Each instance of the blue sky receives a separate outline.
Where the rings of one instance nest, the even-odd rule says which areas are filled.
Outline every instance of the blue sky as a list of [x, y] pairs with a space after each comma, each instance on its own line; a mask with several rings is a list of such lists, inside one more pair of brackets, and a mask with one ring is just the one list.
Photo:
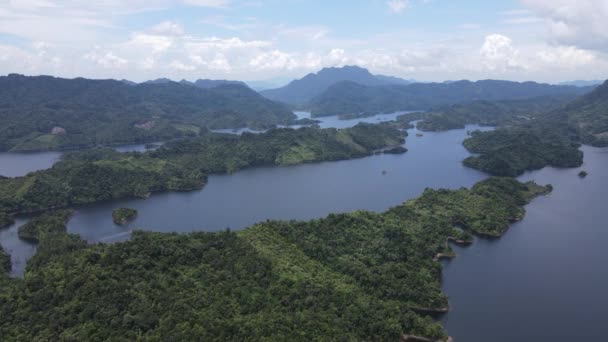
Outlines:
[[65, 77], [124, 78], [139, 81], [161, 77], [176, 79], [220, 78], [224, 79], [258, 80], [299, 77], [324, 67], [355, 64], [368, 68], [373, 72], [430, 81], [489, 78], [554, 82], [576, 79], [603, 79], [608, 77], [608, 0], [516, 0], [494, 1], [468, 0], [354, 0], [350, 1], [284, 0], [108, 0], [102, 1], [0, 0], [0, 73], [47, 74]]

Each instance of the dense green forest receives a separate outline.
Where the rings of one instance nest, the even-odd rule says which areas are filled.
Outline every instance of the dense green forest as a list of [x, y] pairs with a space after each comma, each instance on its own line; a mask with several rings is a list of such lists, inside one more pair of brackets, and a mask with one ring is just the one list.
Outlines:
[[144, 153], [120, 153], [108, 148], [103, 148], [70, 153], [49, 169], [30, 173], [24, 177], [10, 178], [0, 178], [0, 213], [19, 213], [127, 197], [146, 197], [152, 192], [172, 190], [190, 190], [203, 187], [207, 174], [233, 172], [246, 167], [269, 165], [290, 165], [308, 162], [338, 160], [367, 156], [377, 150], [402, 144], [405, 133], [388, 124], [377, 125], [360, 124], [352, 128], [338, 130], [334, 129], [303, 128], [299, 129], [276, 129], [260, 134], [247, 133], [239, 135], [208, 133], [198, 138], [165, 144], [157, 150]]
[[579, 145], [569, 137], [565, 130], [559, 130], [553, 125], [544, 128], [540, 127], [534, 128], [530, 126], [537, 123], [533, 123], [522, 127], [514, 127], [498, 129], [494, 131], [484, 132], [477, 131], [472, 133], [472, 136], [464, 141], [464, 145], [469, 151], [481, 154], [464, 159], [464, 165], [495, 175], [516, 177], [526, 171], [540, 169], [546, 166], [563, 167], [577, 167], [583, 164], [583, 153], [578, 149]]
[[0, 211], [0, 228], [3, 228], [12, 224], [14, 221], [13, 217], [5, 212], [1, 210]]
[[19, 238], [34, 242], [38, 242], [45, 239], [49, 236], [57, 234], [65, 233], [66, 229], [65, 225], [73, 213], [73, 210], [56, 210], [58, 211], [46, 212], [39, 216], [35, 217], [25, 224], [19, 227], [18, 232]]
[[595, 146], [608, 146], [608, 81], [606, 81], [592, 92], [570, 103], [561, 110], [556, 113], [552, 119], [557, 120], [562, 119], [565, 114], [570, 125], [575, 128], [580, 136], [581, 142]]
[[0, 287], [3, 281], [2, 277], [3, 278], [7, 276], [5, 275], [10, 272], [12, 268], [10, 255], [5, 251], [1, 245], [0, 246]]
[[[478, 101], [441, 107], [424, 113], [419, 119], [423, 120], [417, 123], [417, 128], [424, 131], [442, 131], [454, 129], [462, 129], [468, 124], [477, 124], [483, 126], [500, 126], [513, 125], [526, 122], [532, 120], [540, 115], [547, 113], [558, 108], [575, 99], [575, 95], [569, 94], [564, 95], [548, 96], [519, 100], [491, 101]], [[402, 120], [409, 120], [408, 114], [399, 118]]]
[[0, 151], [13, 150], [17, 151], [88, 147], [96, 145], [155, 141], [181, 137], [195, 136], [208, 128], [238, 128], [246, 126], [261, 129], [292, 122], [296, 116], [285, 106], [268, 100], [246, 86], [237, 84], [224, 84], [208, 89], [176, 82], [152, 83], [133, 85], [113, 80], [63, 79], [46, 76], [30, 77], [13, 74], [5, 77], [0, 77], [0, 123]]
[[120, 225], [124, 225], [136, 218], [137, 214], [138, 214], [137, 210], [130, 208], [119, 208], [112, 211], [112, 218], [114, 223]]
[[[266, 221], [239, 232], [177, 234], [134, 232], [130, 242], [88, 245], [76, 236], [53, 229], [54, 234], [41, 234], [38, 252], [28, 263], [24, 279], [0, 280], [0, 333], [4, 341], [42, 340], [113, 340], [117, 341], [208, 340], [356, 340], [399, 341], [403, 333], [437, 339], [447, 338], [439, 324], [422, 313], [430, 311], [444, 311], [449, 304], [441, 290], [441, 265], [434, 259], [438, 253], [452, 254], [447, 239], [472, 240], [471, 233], [498, 236], [508, 228], [510, 222], [523, 217], [523, 206], [536, 196], [551, 190], [532, 183], [522, 184], [511, 178], [489, 178], [470, 189], [448, 190], [427, 190], [418, 198], [379, 214], [362, 211], [346, 214], [332, 214], [325, 218], [304, 222]], [[44, 221], [55, 221], [54, 214], [46, 214], [36, 221], [42, 228], [50, 225]]]
[[391, 85], [369, 86], [347, 81], [337, 83], [328, 88], [325, 92], [313, 99], [309, 105], [313, 116], [340, 115], [351, 115], [389, 113], [404, 110], [427, 110], [441, 106], [476, 101], [520, 100], [546, 96], [573, 96], [585, 94], [593, 89], [592, 87], [559, 86], [529, 82], [520, 83], [516, 82], [488, 80], [474, 82], [468, 81], [461, 81], [446, 83], [417, 83], [406, 85]]

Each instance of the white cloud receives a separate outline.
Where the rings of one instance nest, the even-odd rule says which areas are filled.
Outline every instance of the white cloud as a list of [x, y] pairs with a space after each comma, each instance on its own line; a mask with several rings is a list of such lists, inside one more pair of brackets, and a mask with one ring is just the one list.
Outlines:
[[119, 68], [124, 66], [128, 64], [128, 60], [118, 56], [111, 51], [103, 52], [96, 51], [92, 51], [84, 56], [85, 59], [93, 62], [105, 68]]
[[561, 47], [556, 47], [540, 50], [536, 55], [542, 62], [548, 65], [557, 66], [561, 68], [576, 68], [593, 63], [596, 59], [595, 54], [590, 51], [579, 49], [572, 46], [567, 47], [559, 46]]
[[182, 26], [179, 24], [174, 22], [168, 21], [164, 21], [154, 26], [151, 30], [153, 33], [161, 35], [168, 35], [179, 36], [184, 34], [184, 30]]
[[388, 0], [386, 4], [392, 12], [396, 13], [400, 13], [404, 11], [409, 5], [409, 0]]
[[487, 36], [486, 36], [483, 44], [480, 50], [480, 55], [482, 58], [482, 62], [486, 68], [492, 71], [498, 70], [503, 71], [514, 68], [521, 68], [525, 66], [518, 60], [518, 51], [513, 47], [511, 38], [498, 34], [492, 34]]
[[178, 60], [173, 60], [169, 65], [169, 67], [180, 71], [192, 71], [196, 69], [196, 67], [192, 65], [187, 65], [182, 62]]
[[608, 51], [608, 1], [603, 0], [522, 0], [523, 4], [538, 17], [542, 18], [545, 22], [550, 35], [553, 42], [561, 45], [572, 46], [576, 46], [580, 48], [592, 49]]

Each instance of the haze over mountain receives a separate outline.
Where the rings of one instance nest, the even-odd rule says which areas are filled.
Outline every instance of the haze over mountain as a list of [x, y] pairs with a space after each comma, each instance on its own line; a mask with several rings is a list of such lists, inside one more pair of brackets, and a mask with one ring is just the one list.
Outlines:
[[294, 105], [301, 105], [306, 103], [326, 90], [331, 86], [342, 81], [349, 81], [368, 86], [374, 86], [392, 84], [401, 84], [408, 83], [408, 81], [395, 77], [379, 76], [374, 76], [366, 69], [356, 66], [345, 66], [338, 68], [325, 68], [316, 73], [311, 73], [300, 79], [291, 82], [285, 86], [280, 88], [262, 91], [261, 94], [270, 99]]
[[433, 107], [479, 100], [499, 100], [522, 99], [553, 95], [581, 95], [591, 91], [593, 87], [558, 86], [533, 82], [517, 82], [493, 80], [484, 80], [474, 82], [463, 80], [445, 83], [418, 83], [406, 85], [389, 85], [369, 86], [347, 81], [336, 83], [311, 101], [308, 106], [315, 116], [338, 115], [354, 115], [391, 112], [403, 110], [427, 110]]
[[582, 142], [588, 144], [596, 146], [608, 146], [608, 81], [605, 82], [586, 95], [577, 99], [565, 106], [562, 112], [567, 114], [567, 118], [570, 124], [574, 126], [579, 132]]
[[599, 80], [574, 80], [572, 81], [567, 81], [558, 83], [558, 85], [569, 85], [581, 87], [594, 86], [596, 86], [601, 84], [605, 81]]
[[14, 74], [0, 78], [0, 120], [3, 124], [0, 128], [0, 150], [39, 150], [113, 143], [125, 143], [163, 139], [197, 134], [201, 129], [208, 128], [271, 127], [277, 124], [286, 124], [296, 117], [285, 106], [266, 99], [245, 85], [239, 84], [222, 84], [208, 89], [161, 79], [137, 85], [131, 85], [115, 80], [66, 79], [47, 76], [28, 77]]

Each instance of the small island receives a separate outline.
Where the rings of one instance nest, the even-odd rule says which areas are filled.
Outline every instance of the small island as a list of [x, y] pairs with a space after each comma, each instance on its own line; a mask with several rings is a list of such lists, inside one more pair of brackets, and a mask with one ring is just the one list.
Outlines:
[[587, 177], [588, 173], [584, 170], [583, 170], [579, 172], [578, 175], [580, 178], [584, 178]]
[[402, 146], [397, 146], [395, 147], [383, 150], [383, 153], [386, 154], [402, 154], [407, 152], [408, 151], [407, 148], [406, 148]]
[[125, 225], [136, 218], [137, 216], [137, 210], [129, 208], [117, 208], [119, 209], [115, 209], [112, 213], [112, 218], [114, 223], [118, 225]]

